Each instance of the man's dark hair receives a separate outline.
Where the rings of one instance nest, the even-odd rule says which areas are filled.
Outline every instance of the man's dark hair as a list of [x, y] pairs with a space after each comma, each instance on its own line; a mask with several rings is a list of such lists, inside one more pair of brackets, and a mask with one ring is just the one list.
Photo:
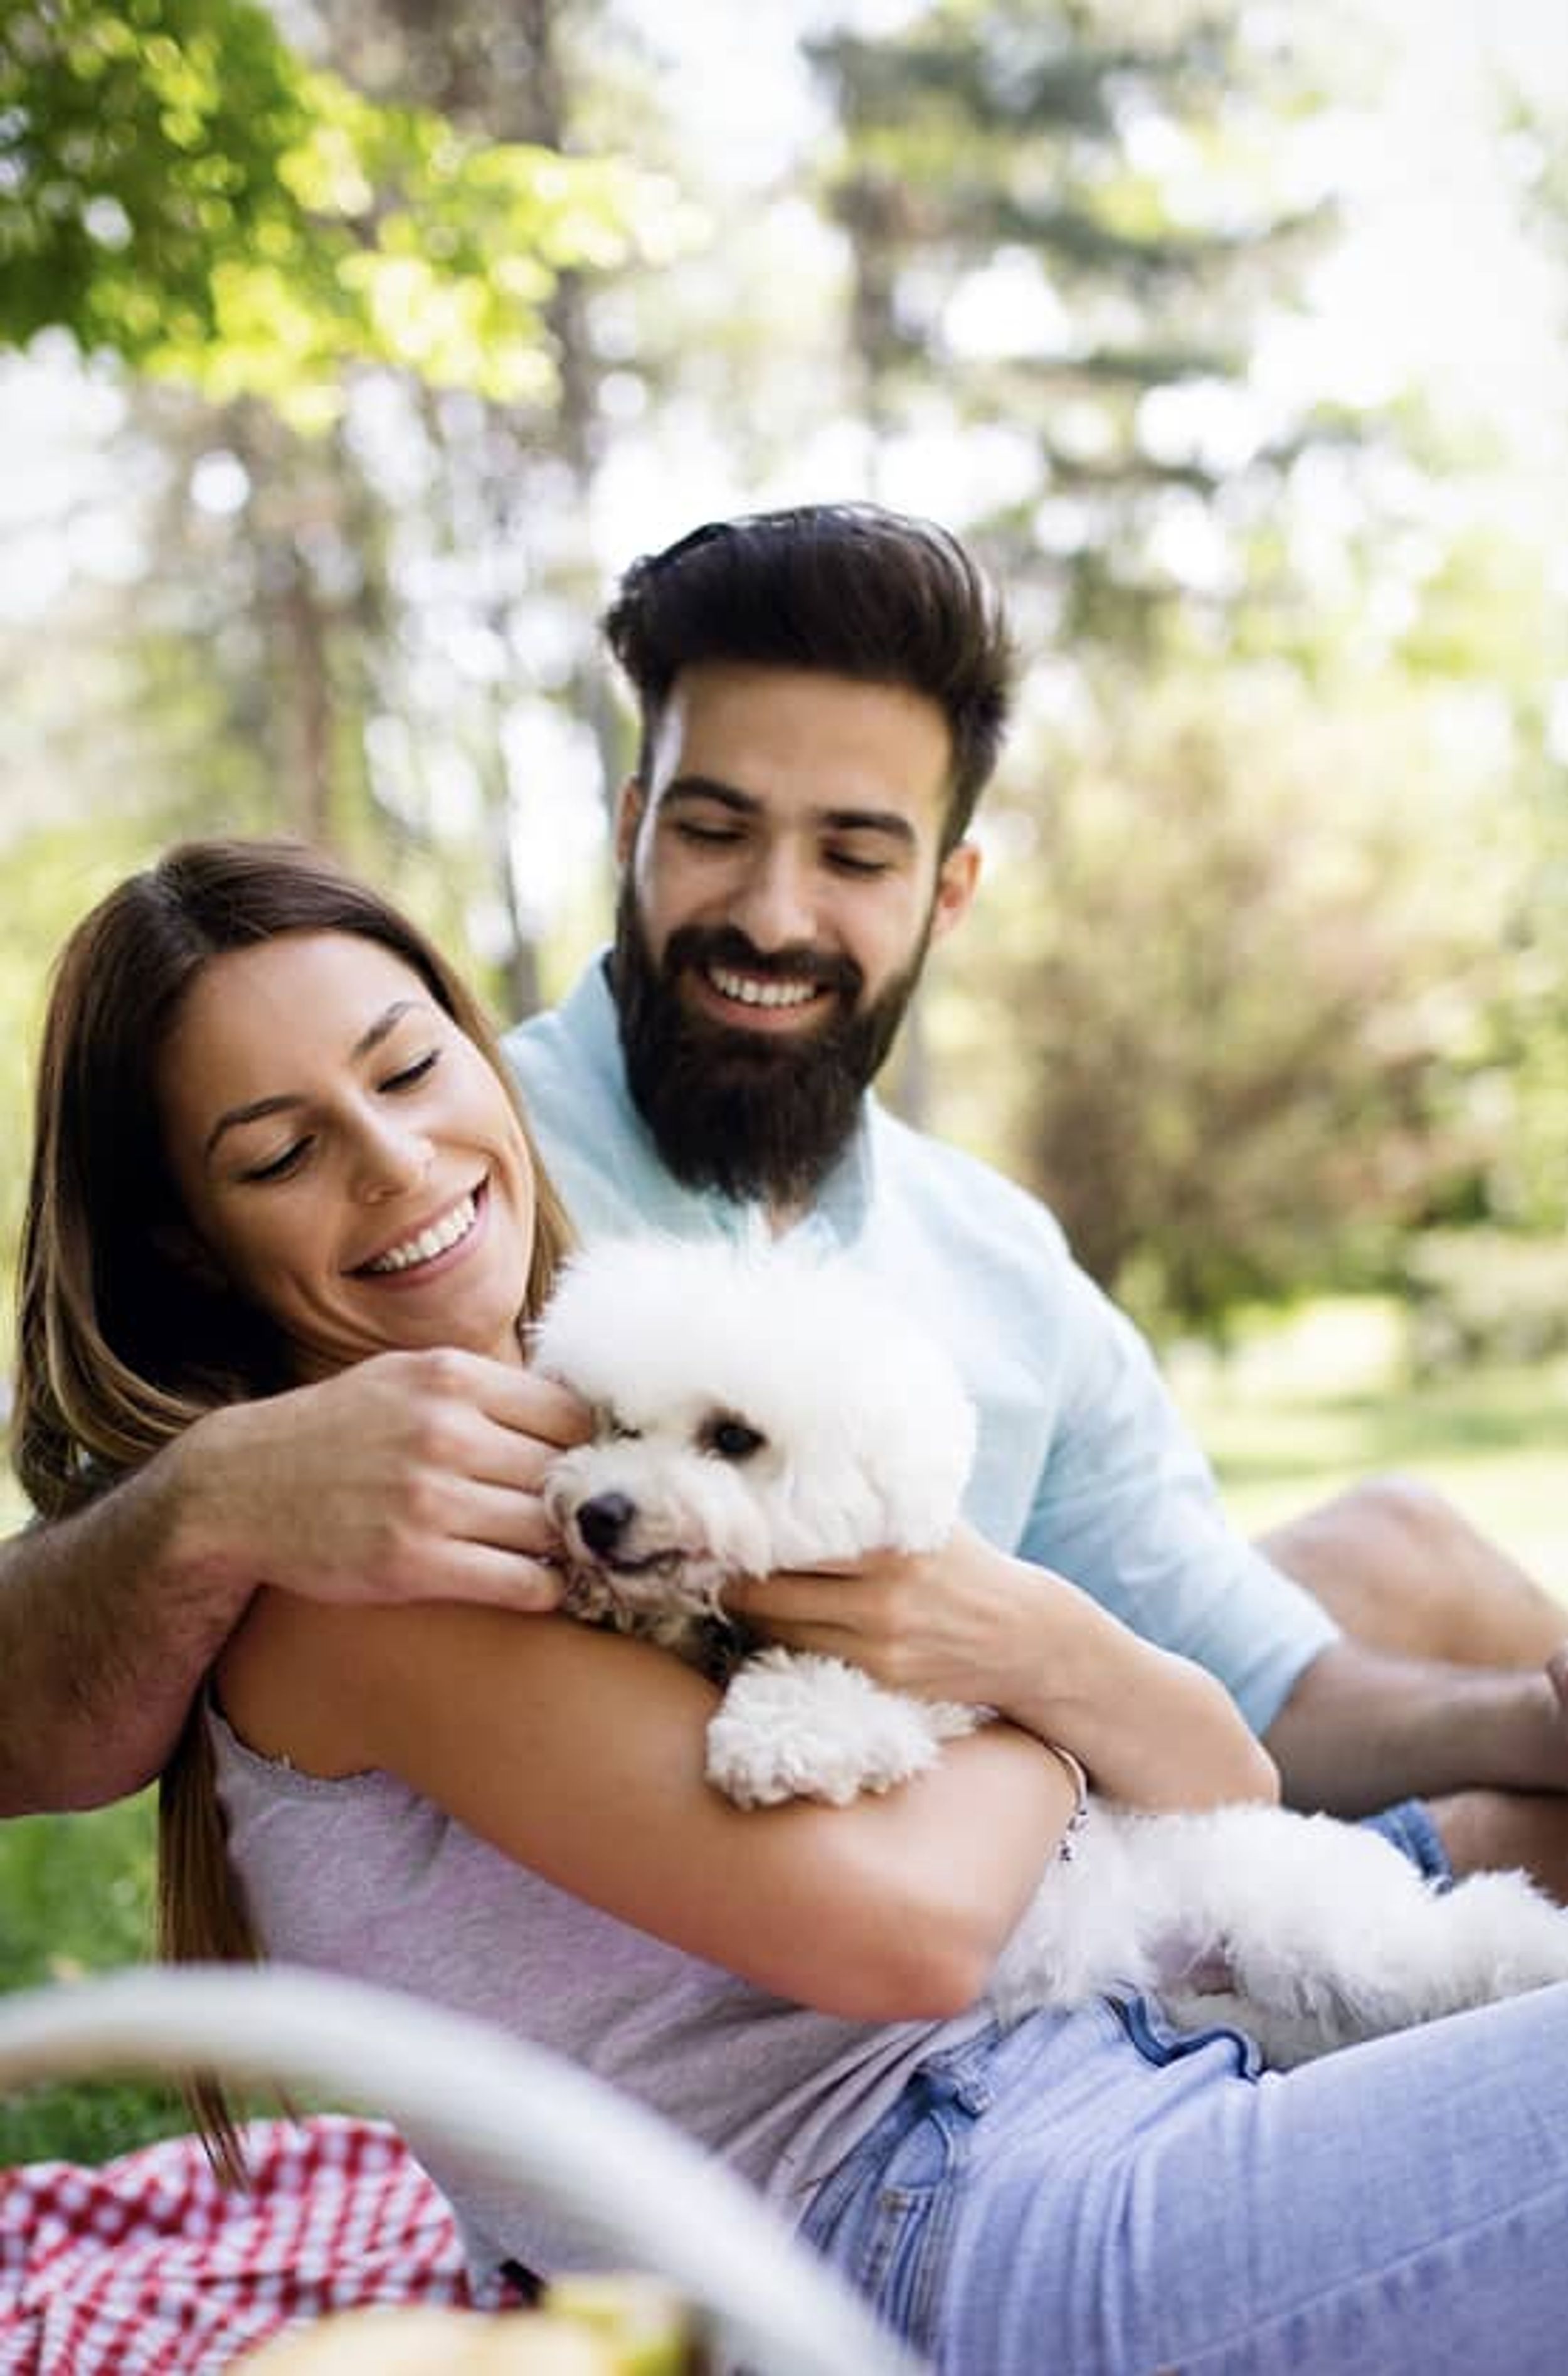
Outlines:
[[818, 671], [873, 683], [902, 686], [931, 698], [944, 713], [952, 745], [952, 771], [943, 850], [960, 841], [998, 755], [1009, 706], [1012, 654], [1000, 598], [955, 537], [933, 523], [862, 503], [804, 505], [707, 524], [630, 566], [602, 623], [608, 642], [636, 692], [642, 722], [637, 777], [646, 787], [665, 706], [680, 671], [705, 662], [738, 662]]

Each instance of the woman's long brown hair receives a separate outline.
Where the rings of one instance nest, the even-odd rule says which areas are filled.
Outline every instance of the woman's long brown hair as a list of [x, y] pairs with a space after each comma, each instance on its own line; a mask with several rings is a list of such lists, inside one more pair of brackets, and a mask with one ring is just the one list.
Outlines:
[[[570, 1238], [564, 1210], [538, 1158], [510, 1074], [481, 1007], [422, 933], [377, 893], [302, 842], [208, 839], [184, 843], [113, 891], [72, 933], [54, 968], [37, 1082], [33, 1153], [21, 1241], [12, 1457], [24, 1491], [45, 1520], [70, 1515], [169, 1443], [205, 1411], [290, 1385], [282, 1346], [265, 1317], [186, 1257], [182, 1211], [160, 1139], [155, 1074], [190, 985], [214, 957], [291, 933], [341, 932], [382, 944], [421, 976], [437, 1004], [487, 1058], [522, 1121], [535, 1174], [536, 1231], [519, 1321], [540, 1309]], [[255, 1960], [259, 1947], [229, 1861], [205, 1715], [198, 1701], [160, 1784], [158, 1901], [159, 1951], [176, 1960]], [[238, 2133], [219, 2084], [200, 2076], [186, 2090], [215, 2161], [231, 2178], [244, 2175]]]

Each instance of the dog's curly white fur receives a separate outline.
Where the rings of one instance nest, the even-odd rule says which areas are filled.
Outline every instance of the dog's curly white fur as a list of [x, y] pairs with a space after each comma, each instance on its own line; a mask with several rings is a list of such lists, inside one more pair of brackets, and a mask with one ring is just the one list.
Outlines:
[[[535, 1334], [534, 1359], [592, 1406], [595, 1438], [553, 1462], [545, 1495], [566, 1548], [569, 1606], [582, 1615], [647, 1634], [728, 1678], [708, 1737], [708, 1778], [745, 1806], [807, 1795], [837, 1803], [905, 1781], [990, 1713], [892, 1694], [841, 1661], [752, 1645], [724, 1620], [719, 1595], [729, 1578], [850, 1560], [873, 1549], [931, 1550], [951, 1531], [974, 1453], [974, 1416], [952, 1365], [930, 1335], [849, 1264], [775, 1251], [643, 1238], [605, 1242], [571, 1262]], [[1519, 1874], [1479, 1875], [1440, 1893], [1380, 1834], [1326, 1818], [1250, 1805], [1199, 1814], [1136, 1814], [1092, 1798], [1070, 1859], [1054, 1861], [992, 1976], [992, 1993], [1005, 2015], [1123, 1990], [1154, 1990], [1178, 2019], [1236, 2022], [1274, 2066], [1568, 1977], [1568, 1918]]]

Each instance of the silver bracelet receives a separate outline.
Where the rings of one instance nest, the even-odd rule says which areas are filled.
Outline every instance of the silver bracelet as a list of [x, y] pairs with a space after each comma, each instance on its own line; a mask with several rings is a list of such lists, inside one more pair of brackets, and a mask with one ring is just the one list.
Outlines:
[[1063, 1764], [1074, 1784], [1075, 1802], [1058, 1846], [1057, 1859], [1064, 1862], [1074, 1860], [1077, 1835], [1084, 1830], [1088, 1815], [1088, 1780], [1083, 1765], [1074, 1753], [1052, 1740], [1042, 1743]]

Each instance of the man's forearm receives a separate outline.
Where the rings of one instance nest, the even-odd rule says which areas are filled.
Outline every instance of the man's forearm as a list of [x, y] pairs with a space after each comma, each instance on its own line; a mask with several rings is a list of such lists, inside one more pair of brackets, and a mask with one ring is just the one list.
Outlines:
[[1552, 1688], [1545, 1673], [1478, 1670], [1382, 1656], [1344, 1640], [1325, 1652], [1307, 1669], [1265, 1739], [1280, 1769], [1287, 1803], [1353, 1817], [1409, 1795], [1432, 1796], [1477, 1787], [1536, 1791], [1568, 1789], [1568, 1738]]
[[201, 1555], [186, 1516], [177, 1446], [75, 1517], [25, 1532], [0, 1546], [0, 1817], [100, 1804], [138, 1788], [159, 1771], [174, 1745], [193, 1693], [249, 1598], [250, 1582]]

